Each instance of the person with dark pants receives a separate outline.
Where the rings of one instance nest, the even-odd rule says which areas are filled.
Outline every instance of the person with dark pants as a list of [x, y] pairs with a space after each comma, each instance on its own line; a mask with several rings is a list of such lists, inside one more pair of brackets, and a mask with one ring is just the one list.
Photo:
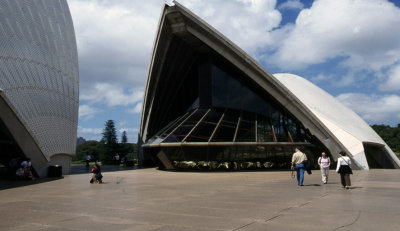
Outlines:
[[85, 157], [86, 167], [89, 168], [89, 163], [91, 159], [91, 157], [88, 153]]
[[9, 173], [9, 177], [11, 180], [15, 179], [15, 175], [17, 170], [18, 170], [19, 166], [19, 157], [16, 157], [12, 158], [9, 162], [9, 167], [8, 169]]
[[350, 158], [346, 156], [346, 152], [342, 151], [340, 151], [339, 154], [339, 158], [338, 158], [336, 171], [341, 177], [341, 183], [343, 187], [343, 188], [350, 189], [351, 183], [350, 178], [350, 174], [353, 174], [352, 171], [351, 167], [350, 169], [351, 162]]
[[296, 147], [295, 150], [295, 152], [292, 157], [291, 168], [293, 171], [295, 168], [297, 175], [297, 182], [299, 186], [303, 186], [304, 177], [305, 165], [304, 163], [307, 161], [307, 157], [304, 153], [300, 151], [300, 148]]

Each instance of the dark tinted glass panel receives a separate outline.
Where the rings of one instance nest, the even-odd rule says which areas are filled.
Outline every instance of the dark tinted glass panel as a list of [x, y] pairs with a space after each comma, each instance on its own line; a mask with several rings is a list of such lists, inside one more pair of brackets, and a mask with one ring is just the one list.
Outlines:
[[236, 142], [255, 142], [255, 125], [254, 121], [251, 121], [241, 120], [239, 126], [239, 127], [236, 138]]
[[285, 126], [285, 119], [283, 115], [277, 112], [275, 112], [272, 117], [272, 124], [274, 127], [275, 135], [277, 139], [277, 142], [288, 142], [287, 128]]
[[195, 125], [196, 124], [185, 124], [181, 126], [176, 130], [169, 136], [162, 142], [179, 142], [183, 140], [184, 138], [191, 130]]
[[214, 66], [213, 69], [213, 80], [212, 78], [213, 83], [212, 87], [213, 95], [213, 105], [217, 107], [226, 107], [228, 100], [228, 91], [227, 82], [228, 78], [225, 72], [224, 72], [220, 69]]
[[199, 109], [184, 123], [187, 124], [197, 124], [197, 123], [204, 115], [207, 111], [207, 109]]
[[198, 122], [204, 114], [207, 111], [204, 109], [199, 109], [193, 114], [179, 127], [169, 136], [163, 141], [164, 143], [167, 142], [179, 142], [183, 140], [186, 136], [194, 127]]
[[234, 76], [225, 72], [218, 67], [213, 66], [213, 83], [212, 90], [213, 106], [217, 107], [221, 107], [246, 111], [259, 113], [265, 115], [269, 112], [271, 106], [261, 97], [247, 86], [241, 83], [238, 76]]
[[206, 122], [202, 121], [197, 127], [190, 135], [186, 140], [188, 142], [208, 142], [209, 139], [211, 135], [214, 130], [216, 125], [215, 123]]
[[234, 135], [236, 130], [237, 124], [239, 117], [239, 112], [231, 110], [228, 110], [225, 114], [223, 118], [212, 139], [212, 142], [233, 142]]
[[185, 115], [180, 117], [176, 120], [166, 127], [167, 129], [163, 131], [161, 135], [162, 137], [167, 135], [173, 131], [176, 127], [177, 126], [185, 120], [183, 119], [186, 119], [190, 114], [191, 113], [186, 113]]
[[243, 87], [241, 96], [242, 100], [242, 109], [245, 111], [255, 112], [264, 115], [266, 115], [269, 110], [269, 106], [267, 102], [265, 101], [253, 91], [246, 87]]
[[212, 142], [233, 142], [233, 140], [236, 128], [236, 125], [229, 123], [222, 122], [218, 128], [212, 140]]
[[242, 107], [242, 101], [241, 103], [242, 96], [241, 92], [242, 86], [242, 84], [231, 76], [229, 76], [228, 81], [228, 86], [227, 84], [228, 90], [228, 104], [226, 105], [228, 108], [237, 109], [241, 109]]
[[273, 138], [272, 129], [270, 123], [267, 119], [268, 118], [260, 115], [257, 118], [257, 141], [260, 142], [273, 142]]
[[207, 115], [203, 120], [192, 133], [186, 140], [188, 142], [208, 142], [208, 141], [214, 130], [223, 113], [219, 111], [213, 111], [209, 111]]
[[204, 120], [205, 121], [212, 123], [213, 123], [217, 124], [220, 119], [223, 113], [222, 111], [217, 111], [216, 109], [212, 109], [214, 110], [210, 111]]

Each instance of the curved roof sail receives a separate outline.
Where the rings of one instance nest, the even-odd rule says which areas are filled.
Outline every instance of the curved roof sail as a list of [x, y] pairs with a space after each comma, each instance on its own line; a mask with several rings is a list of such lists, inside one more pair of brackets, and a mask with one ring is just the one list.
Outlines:
[[[143, 104], [139, 134], [139, 144], [144, 144], [169, 124], [181, 124], [173, 120], [185, 114], [196, 98], [198, 86], [193, 84], [190, 80], [194, 73], [190, 71], [193, 66], [209, 54], [219, 57], [243, 75], [243, 81], [248, 83], [270, 96], [290, 114], [300, 121], [302, 126], [323, 144], [336, 159], [339, 150], [345, 150], [354, 161], [357, 168], [362, 169], [368, 169], [369, 165], [364, 148], [369, 145], [380, 147], [389, 158], [391, 166], [399, 168], [400, 162], [383, 140], [356, 114], [327, 93], [301, 77], [289, 74], [279, 74], [273, 75], [235, 44], [196, 15], [177, 2], [173, 6], [165, 5], [162, 11], [156, 36], [147, 78], [146, 89]], [[180, 91], [180, 86], [184, 86], [190, 90]], [[139, 153], [139, 157], [143, 159], [143, 153]]]

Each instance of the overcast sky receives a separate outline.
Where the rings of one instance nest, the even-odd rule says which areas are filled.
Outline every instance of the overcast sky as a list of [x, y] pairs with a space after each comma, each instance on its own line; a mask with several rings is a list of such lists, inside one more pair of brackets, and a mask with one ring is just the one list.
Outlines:
[[[304, 77], [332, 95], [357, 113], [370, 124], [382, 124], [397, 126], [400, 121], [400, 0], [291, 0], [287, 1], [265, 0], [182, 0], [178, 1], [225, 35], [259, 62], [271, 73], [284, 72], [293, 73]], [[67, 0], [70, 8], [74, 24], [78, 47], [80, 71], [80, 106], [78, 135], [88, 139], [99, 140], [106, 120], [111, 119], [115, 121], [119, 132], [126, 130], [129, 142], [136, 142], [146, 76], [159, 17], [164, 3], [172, 4], [172, 1], [156, 0]]]

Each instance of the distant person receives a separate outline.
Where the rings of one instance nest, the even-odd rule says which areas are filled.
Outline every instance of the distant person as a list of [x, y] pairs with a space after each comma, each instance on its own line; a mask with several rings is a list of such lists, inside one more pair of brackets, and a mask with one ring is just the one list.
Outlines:
[[321, 155], [318, 160], [318, 165], [320, 166], [322, 179], [323, 184], [327, 184], [328, 180], [329, 173], [329, 169], [331, 164], [330, 158], [327, 156], [325, 152], [322, 152]]
[[26, 167], [24, 171], [24, 176], [26, 180], [35, 180], [35, 179], [32, 173], [31, 168], [32, 167]]
[[14, 177], [17, 170], [19, 166], [18, 158], [20, 157], [15, 157], [13, 158], [9, 161], [8, 168], [9, 166], [8, 170], [10, 179], [14, 179], [16, 177]]
[[21, 163], [21, 167], [26, 168], [27, 167], [31, 167], [32, 164], [30, 159], [28, 158]]
[[91, 157], [88, 153], [85, 157], [86, 167], [89, 167], [89, 163], [91, 159]]
[[351, 167], [350, 169], [351, 162], [350, 158], [346, 156], [346, 152], [342, 151], [340, 151], [339, 154], [339, 159], [338, 157], [336, 172], [340, 174], [341, 178], [341, 183], [343, 187], [343, 188], [350, 189], [351, 183], [350, 178], [350, 174], [353, 174], [352, 171]]
[[92, 174], [93, 172], [92, 179], [91, 178], [90, 183], [102, 183], [102, 179], [103, 177], [101, 173], [101, 169], [99, 164], [95, 163], [92, 169]]
[[35, 178], [33, 177], [32, 168], [32, 163], [30, 158], [28, 158], [22, 162], [21, 165], [22, 170], [23, 168], [24, 173], [24, 177], [25, 179], [29, 179], [34, 180]]
[[93, 154], [94, 160], [97, 165], [99, 161], [98, 159], [98, 155], [97, 154]]
[[292, 156], [291, 168], [292, 170], [296, 170], [297, 176], [297, 182], [299, 186], [303, 186], [304, 176], [305, 167], [305, 163], [307, 160], [307, 156], [302, 152], [301, 151], [299, 147], [295, 147], [295, 152]]
[[129, 159], [128, 156], [128, 154], [125, 154], [124, 159], [123, 157], [123, 162], [126, 167], [127, 167], [127, 163]]
[[115, 161], [115, 165], [118, 165], [119, 167], [120, 163], [120, 157], [118, 153], [114, 156]]
[[21, 167], [19, 167], [15, 173], [17, 179], [23, 179], [25, 174], [24, 169]]

